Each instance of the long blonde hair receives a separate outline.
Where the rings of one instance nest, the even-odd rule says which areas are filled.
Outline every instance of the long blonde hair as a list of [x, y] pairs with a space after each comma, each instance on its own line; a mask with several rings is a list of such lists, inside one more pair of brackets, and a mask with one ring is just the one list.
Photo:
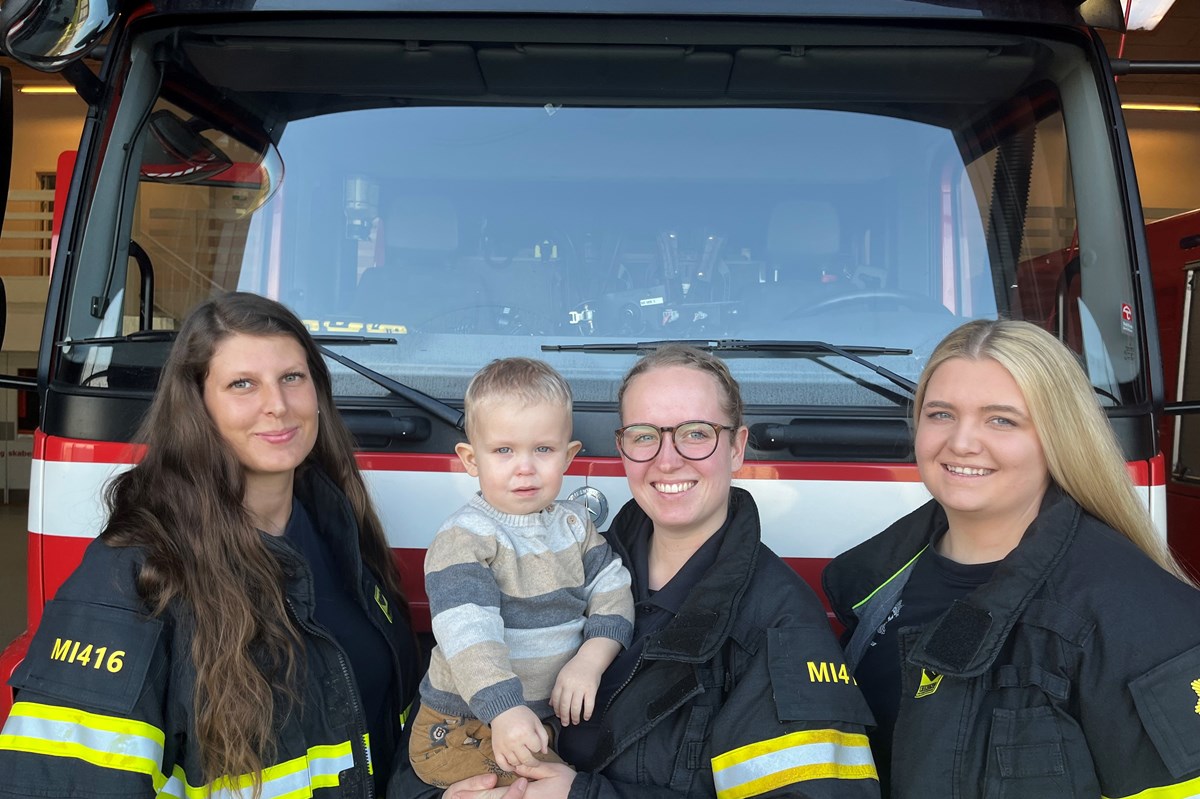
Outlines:
[[1008, 320], [975, 320], [955, 329], [936, 347], [922, 373], [914, 399], [914, 425], [919, 425], [925, 393], [932, 375], [946, 361], [957, 358], [994, 360], [1007, 370], [1023, 394], [1044, 453], [1051, 479], [1086, 511], [1125, 536], [1165, 570], [1189, 584], [1195, 584], [1173, 556], [1153, 522], [1128, 473], [1118, 441], [1095, 396], [1094, 389], [1073, 353], [1049, 333], [1029, 322]]

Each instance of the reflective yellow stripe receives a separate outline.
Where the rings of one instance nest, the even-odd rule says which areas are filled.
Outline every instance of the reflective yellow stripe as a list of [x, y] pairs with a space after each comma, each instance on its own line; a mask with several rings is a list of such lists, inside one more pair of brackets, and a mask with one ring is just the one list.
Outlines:
[[865, 597], [853, 605], [851, 609], [856, 610], [871, 599], [877, 593], [881, 590], [906, 569], [926, 550], [927, 546], [920, 550], [905, 564], [891, 576], [872, 591]]
[[[74, 758], [100, 767], [147, 775], [159, 797], [177, 799], [238, 799], [247, 795], [241, 791], [253, 785], [252, 775], [218, 779], [209, 786], [194, 787], [188, 784], [183, 770], [176, 765], [169, 779], [161, 772], [165, 737], [162, 731], [147, 723], [68, 708], [29, 702], [17, 702], [14, 706], [0, 736], [0, 749], [54, 757]], [[308, 799], [316, 789], [339, 787], [340, 773], [355, 766], [351, 741], [337, 744], [311, 747], [305, 755], [265, 768], [261, 773], [262, 799]]]
[[[1119, 798], [1122, 799], [1200, 799], [1200, 776], [1182, 783], [1151, 788], [1135, 794]], [[1101, 799], [1109, 799], [1107, 796]]]
[[[261, 774], [261, 799], [309, 799], [317, 789], [339, 787], [340, 773], [354, 766], [354, 759], [351, 741], [339, 744], [313, 747], [304, 755], [264, 769]], [[196, 787], [187, 783], [184, 772], [176, 766], [171, 777], [157, 794], [162, 799], [244, 799], [249, 794], [243, 792], [254, 784], [252, 775], [243, 775], [236, 778], [222, 778], [209, 785]]]
[[180, 766], [176, 765], [173, 770], [172, 775], [160, 789], [157, 793], [157, 799], [184, 799], [186, 792], [186, 779], [184, 771]]
[[719, 799], [742, 799], [759, 795], [778, 788], [804, 781], [822, 779], [878, 779], [866, 736], [826, 729], [797, 732], [742, 747], [712, 758], [714, 781]]
[[161, 773], [164, 737], [161, 731], [149, 724], [117, 717], [90, 713], [75, 709], [29, 702], [19, 702], [14, 705], [0, 737], [0, 749], [52, 757], [73, 758], [104, 768], [146, 775], [157, 791], [167, 780]]
[[125, 718], [95, 714], [76, 709], [30, 702], [15, 702], [9, 717], [26, 717], [80, 724], [89, 728], [125, 735], [133, 735], [154, 741], [160, 747], [164, 745], [165, 737], [162, 731], [150, 724]]
[[412, 705], [411, 703], [399, 714], [399, 722], [401, 730], [405, 729], [406, 727], [412, 711]]

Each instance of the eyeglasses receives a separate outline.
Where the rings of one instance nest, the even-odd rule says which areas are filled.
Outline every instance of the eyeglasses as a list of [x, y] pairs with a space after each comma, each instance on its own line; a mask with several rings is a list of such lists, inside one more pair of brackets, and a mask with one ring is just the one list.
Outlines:
[[665, 434], [670, 433], [677, 452], [685, 459], [696, 461], [707, 459], [716, 451], [721, 431], [734, 432], [737, 428], [700, 420], [691, 420], [669, 428], [646, 424], [629, 425], [615, 431], [617, 444], [620, 451], [630, 461], [641, 463], [653, 460], [660, 452]]

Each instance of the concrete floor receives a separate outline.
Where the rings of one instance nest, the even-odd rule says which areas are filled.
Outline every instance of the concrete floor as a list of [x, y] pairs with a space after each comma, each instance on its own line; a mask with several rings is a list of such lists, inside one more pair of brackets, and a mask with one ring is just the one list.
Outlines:
[[28, 509], [25, 501], [0, 505], [0, 648], [5, 647], [26, 628], [26, 583], [27, 515]]

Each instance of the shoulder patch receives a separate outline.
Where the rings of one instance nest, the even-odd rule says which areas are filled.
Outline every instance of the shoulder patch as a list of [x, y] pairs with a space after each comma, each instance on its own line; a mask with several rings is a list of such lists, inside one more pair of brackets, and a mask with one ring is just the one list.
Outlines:
[[874, 727], [874, 719], [856, 683], [843, 654], [827, 625], [807, 627], [772, 628], [767, 631], [768, 665], [779, 722], [839, 721], [869, 727]]
[[1169, 660], [1131, 681], [1129, 685], [1141, 722], [1172, 775], [1177, 778], [1200, 770], [1200, 645]]
[[132, 610], [67, 600], [54, 600], [46, 606], [36, 634], [24, 659], [8, 683], [15, 689], [27, 689], [52, 697], [115, 713], [127, 713], [133, 708], [142, 690], [163, 624], [160, 620], [146, 617]]

